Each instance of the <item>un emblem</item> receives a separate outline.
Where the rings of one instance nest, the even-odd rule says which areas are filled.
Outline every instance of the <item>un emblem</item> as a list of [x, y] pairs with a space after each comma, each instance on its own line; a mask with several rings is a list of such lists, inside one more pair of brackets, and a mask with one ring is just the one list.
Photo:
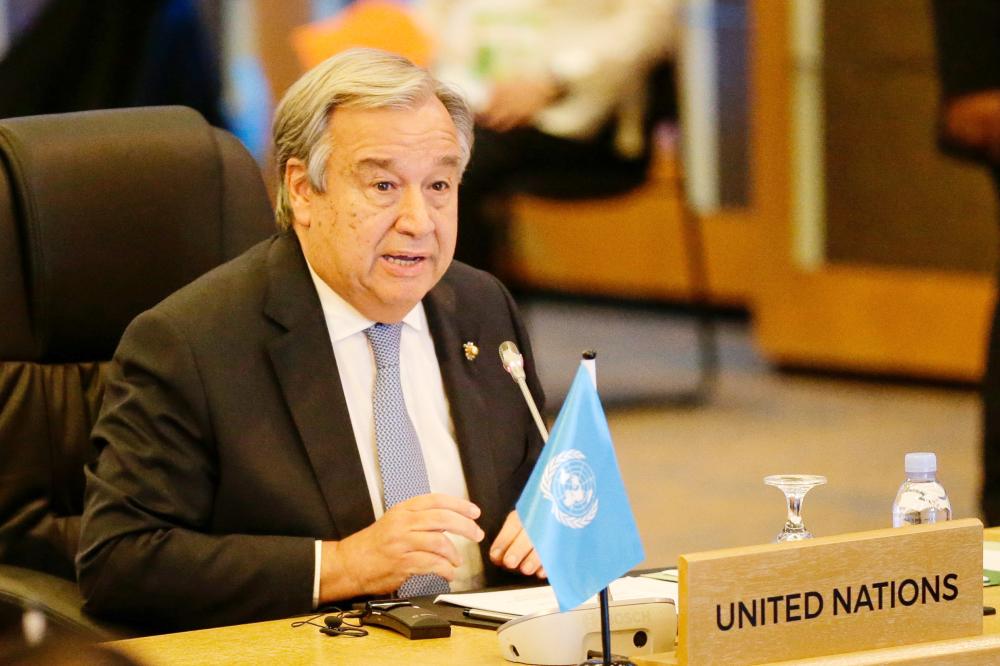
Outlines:
[[583, 453], [575, 449], [570, 449], [555, 456], [546, 466], [540, 486], [543, 496], [551, 502], [553, 514], [559, 522], [571, 528], [579, 529], [587, 526], [597, 514], [598, 504], [596, 489], [596, 478]]

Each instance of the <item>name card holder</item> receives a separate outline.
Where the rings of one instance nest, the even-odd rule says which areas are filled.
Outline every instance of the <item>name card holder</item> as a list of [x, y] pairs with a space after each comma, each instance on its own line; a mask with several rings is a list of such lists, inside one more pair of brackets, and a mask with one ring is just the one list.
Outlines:
[[725, 664], [735, 666], [799, 659], [975, 636], [982, 634], [982, 524], [974, 518], [935, 524], [846, 534], [789, 543], [745, 547], [682, 555], [679, 562], [680, 585], [678, 663], [684, 665]]

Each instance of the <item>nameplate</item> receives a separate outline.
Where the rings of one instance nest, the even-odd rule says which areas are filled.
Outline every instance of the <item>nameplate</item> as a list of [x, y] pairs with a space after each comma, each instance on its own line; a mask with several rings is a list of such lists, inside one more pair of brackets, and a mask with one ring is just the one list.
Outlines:
[[974, 518], [929, 525], [885, 529], [818, 538], [797, 542], [728, 549], [683, 555], [679, 558], [680, 602], [678, 653], [680, 665], [726, 664], [732, 666], [805, 658], [982, 634], [982, 524]]

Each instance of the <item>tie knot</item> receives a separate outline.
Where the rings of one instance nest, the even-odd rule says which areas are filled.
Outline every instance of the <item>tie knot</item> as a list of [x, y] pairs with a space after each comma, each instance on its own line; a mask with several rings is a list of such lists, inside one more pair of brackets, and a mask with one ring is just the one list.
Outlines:
[[384, 367], [398, 364], [401, 332], [403, 323], [399, 322], [394, 324], [377, 323], [364, 330], [374, 354], [377, 367]]

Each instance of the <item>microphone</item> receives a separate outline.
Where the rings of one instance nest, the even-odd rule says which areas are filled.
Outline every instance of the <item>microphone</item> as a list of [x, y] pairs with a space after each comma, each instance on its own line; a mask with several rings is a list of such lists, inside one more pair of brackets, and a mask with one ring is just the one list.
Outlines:
[[547, 442], [549, 434], [528, 388], [526, 382], [526, 375], [524, 369], [524, 360], [515, 343], [511, 341], [505, 341], [499, 347], [499, 354], [503, 367], [511, 376], [520, 389], [542, 438], [543, 442]]

